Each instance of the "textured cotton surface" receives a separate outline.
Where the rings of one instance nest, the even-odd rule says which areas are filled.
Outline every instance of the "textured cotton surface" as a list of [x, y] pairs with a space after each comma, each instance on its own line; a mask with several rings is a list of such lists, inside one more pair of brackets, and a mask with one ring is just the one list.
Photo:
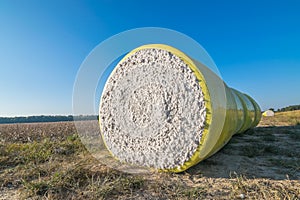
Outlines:
[[165, 50], [157, 49], [142, 49], [132, 54], [116, 66], [106, 83], [101, 99], [99, 115], [100, 114], [99, 120], [102, 134], [108, 148], [115, 157], [124, 162], [161, 169], [171, 169], [181, 166], [190, 159], [195, 152], [199, 144], [205, 124], [206, 111], [204, 99], [198, 80], [192, 70], [177, 56]]

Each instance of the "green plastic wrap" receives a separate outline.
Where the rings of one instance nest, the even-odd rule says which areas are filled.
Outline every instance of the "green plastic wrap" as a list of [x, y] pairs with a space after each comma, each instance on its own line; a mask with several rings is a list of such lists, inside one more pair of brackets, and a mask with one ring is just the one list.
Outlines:
[[149, 44], [136, 48], [126, 55], [120, 62], [141, 49], [151, 48], [162, 49], [168, 51], [177, 56], [187, 64], [196, 76], [204, 95], [206, 111], [205, 127], [198, 147], [196, 151], [189, 160], [182, 165], [173, 169], [163, 169], [160, 171], [177, 172], [181, 172], [193, 166], [212, 155], [222, 148], [230, 139], [234, 134], [241, 133], [257, 125], [261, 118], [261, 111], [257, 103], [249, 96], [227, 86], [219, 76], [218, 76], [207, 67], [199, 62], [191, 58], [181, 51], [171, 46], [160, 44]]

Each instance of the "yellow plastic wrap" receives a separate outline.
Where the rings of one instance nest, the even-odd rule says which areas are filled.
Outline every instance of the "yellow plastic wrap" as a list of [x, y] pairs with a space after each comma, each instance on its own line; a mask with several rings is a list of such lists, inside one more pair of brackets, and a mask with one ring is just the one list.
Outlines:
[[167, 45], [159, 44], [149, 44], [136, 48], [126, 55], [120, 62], [121, 62], [134, 53], [142, 49], [151, 48], [162, 49], [168, 51], [182, 59], [193, 71], [197, 78], [204, 95], [206, 110], [206, 116], [205, 127], [198, 148], [191, 158], [181, 166], [172, 169], [162, 170], [160, 171], [177, 172], [181, 172], [193, 166], [212, 155], [222, 148], [230, 139], [234, 134], [243, 132], [250, 128], [255, 127], [259, 122], [261, 118], [261, 112], [257, 103], [249, 96], [231, 88], [230, 88], [213, 72], [209, 68], [187, 56], [186, 54], [175, 48]]

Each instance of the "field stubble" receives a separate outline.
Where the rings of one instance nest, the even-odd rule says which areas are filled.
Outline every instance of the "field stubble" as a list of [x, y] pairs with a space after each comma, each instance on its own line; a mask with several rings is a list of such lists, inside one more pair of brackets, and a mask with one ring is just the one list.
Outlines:
[[[0, 125], [0, 199], [144, 199], [241, 199], [245, 198], [252, 199], [300, 199], [300, 193], [300, 125], [300, 111], [277, 113], [275, 117], [264, 117], [259, 126], [244, 133], [234, 136], [229, 143], [218, 153], [183, 173], [175, 174], [155, 173], [144, 175], [134, 175], [111, 169], [102, 164], [89, 153], [79, 139], [73, 122], [18, 124]], [[85, 126], [94, 132], [99, 130], [91, 121], [85, 121]]]

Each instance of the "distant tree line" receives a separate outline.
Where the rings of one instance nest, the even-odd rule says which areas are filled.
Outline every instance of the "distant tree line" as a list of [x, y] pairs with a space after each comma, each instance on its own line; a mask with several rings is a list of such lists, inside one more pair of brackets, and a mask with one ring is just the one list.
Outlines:
[[70, 115], [66, 116], [47, 116], [41, 115], [43, 116], [37, 116], [19, 117], [0, 117], [0, 124], [20, 123], [26, 123], [45, 122], [57, 122], [70, 121], [77, 120], [75, 121], [92, 120], [97, 120], [98, 118], [98, 116], [94, 115], [84, 115], [74, 116]]
[[285, 107], [277, 110], [277, 112], [291, 111], [296, 110], [300, 110], [300, 105], [293, 105], [291, 106]]

